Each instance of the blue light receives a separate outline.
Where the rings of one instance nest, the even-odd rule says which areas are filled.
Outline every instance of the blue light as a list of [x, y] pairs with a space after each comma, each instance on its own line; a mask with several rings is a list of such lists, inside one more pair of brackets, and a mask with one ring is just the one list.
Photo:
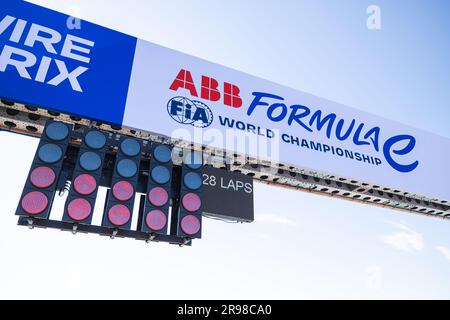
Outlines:
[[63, 154], [62, 148], [55, 144], [46, 144], [41, 147], [40, 148], [38, 152], [38, 156], [40, 160], [46, 163], [51, 164], [58, 162], [62, 158]]
[[127, 179], [131, 178], [137, 174], [138, 169], [136, 163], [129, 159], [123, 159], [121, 160], [120, 160], [116, 167], [118, 174], [122, 177]]
[[159, 162], [164, 163], [166, 163], [170, 161], [172, 157], [171, 153], [171, 149], [168, 147], [163, 145], [159, 145], [154, 149], [153, 154], [154, 158]]
[[60, 141], [64, 140], [68, 137], [69, 133], [69, 129], [68, 128], [65, 124], [58, 122], [52, 122], [46, 127], [45, 132], [46, 136], [51, 140], [56, 141]]
[[89, 171], [94, 171], [98, 170], [101, 166], [102, 162], [100, 157], [97, 153], [91, 152], [84, 152], [86, 153], [82, 154], [79, 161], [80, 165], [84, 170]]
[[95, 149], [99, 149], [103, 148], [106, 144], [106, 136], [102, 133], [98, 131], [90, 131], [86, 134], [85, 139], [85, 144], [90, 148]]
[[163, 166], [156, 166], [151, 172], [151, 176], [154, 181], [159, 184], [165, 184], [170, 181], [171, 174], [167, 168]]
[[121, 144], [120, 148], [123, 153], [124, 154], [129, 157], [134, 157], [138, 155], [141, 151], [141, 147], [139, 143], [136, 140], [127, 138], [128, 139], [123, 140]]
[[183, 179], [184, 184], [187, 188], [191, 190], [195, 190], [199, 189], [202, 185], [202, 178], [200, 175], [200, 174], [194, 172], [190, 172], [186, 174], [185, 175]]
[[199, 152], [195, 152], [191, 151], [186, 154], [184, 158], [184, 164], [189, 168], [193, 170], [195, 170], [200, 169], [203, 165], [203, 154]]

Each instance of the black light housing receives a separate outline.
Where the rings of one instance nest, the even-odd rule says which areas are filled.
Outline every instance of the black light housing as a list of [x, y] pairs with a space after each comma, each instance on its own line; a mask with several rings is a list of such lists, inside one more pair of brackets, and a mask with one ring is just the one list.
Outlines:
[[202, 201], [203, 179], [202, 180], [203, 168], [203, 157], [202, 153], [189, 150], [184, 154], [182, 172], [181, 176], [180, 201], [178, 212], [177, 229], [177, 236], [184, 237], [192, 239], [197, 238], [201, 238], [202, 218], [202, 210], [203, 206]]
[[148, 233], [160, 234], [167, 235], [168, 227], [171, 193], [173, 169], [172, 154], [172, 149], [170, 146], [161, 144], [153, 144], [151, 151], [151, 160], [147, 186], [146, 198], [143, 218], [141, 222], [141, 231]]
[[130, 230], [135, 199], [135, 194], [139, 177], [139, 172], [142, 149], [142, 144], [140, 140], [126, 137], [122, 137], [119, 143], [119, 149], [116, 158], [112, 180], [102, 221], [102, 226], [118, 229]]
[[58, 179], [60, 175], [65, 155], [69, 142], [70, 134], [72, 126], [64, 123], [49, 120], [46, 124], [31, 167], [18, 207], [16, 211], [16, 215], [33, 217], [33, 218], [48, 219], [57, 187]]
[[65, 209], [62, 221], [90, 225], [91, 223], [102, 173], [103, 165], [108, 139], [108, 134], [96, 129], [87, 129], [84, 133], [81, 145], [72, 178], [72, 185], [65, 205]]

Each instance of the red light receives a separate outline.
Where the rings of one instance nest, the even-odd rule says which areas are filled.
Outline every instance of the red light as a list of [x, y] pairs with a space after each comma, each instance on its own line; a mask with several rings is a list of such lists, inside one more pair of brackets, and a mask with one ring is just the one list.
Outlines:
[[162, 211], [158, 210], [152, 210], [147, 214], [146, 219], [146, 224], [151, 230], [158, 231], [162, 230], [166, 225], [167, 223], [167, 218], [165, 214]]
[[67, 211], [68, 214], [71, 219], [77, 221], [82, 221], [88, 218], [92, 212], [92, 208], [90, 203], [86, 199], [78, 198], [73, 200], [68, 204]]
[[38, 191], [35, 191], [28, 193], [22, 198], [21, 205], [23, 210], [28, 214], [33, 215], [37, 215], [42, 213], [47, 207], [49, 202], [47, 196], [43, 193]]
[[183, 217], [180, 223], [181, 228], [184, 233], [191, 236], [197, 234], [200, 230], [201, 226], [199, 218], [195, 216], [191, 215], [186, 215], [188, 216]]
[[95, 178], [91, 175], [87, 174], [82, 174], [77, 177], [74, 181], [74, 188], [77, 193], [81, 195], [86, 196], [91, 194], [95, 191], [97, 187], [97, 183]]
[[132, 184], [126, 181], [119, 181], [114, 185], [112, 189], [112, 193], [115, 198], [120, 201], [127, 201], [131, 199], [134, 194], [134, 189]]
[[110, 222], [114, 225], [118, 226], [122, 226], [126, 224], [130, 219], [131, 217], [131, 213], [129, 209], [125, 206], [121, 204], [117, 204], [119, 205], [115, 205], [109, 209], [108, 214], [108, 218]]
[[47, 188], [51, 186], [55, 181], [56, 180], [56, 176], [54, 172], [51, 168], [47, 167], [38, 167], [33, 170], [30, 176], [30, 180], [33, 185], [34, 186], [38, 188]]
[[189, 193], [185, 195], [184, 195], [182, 199], [182, 204], [184, 209], [190, 212], [194, 212], [200, 209], [202, 203], [200, 198], [197, 194], [193, 193]]
[[150, 190], [148, 194], [149, 202], [153, 205], [159, 207], [163, 206], [168, 202], [169, 198], [168, 192], [163, 188], [161, 187], [156, 187], [151, 190]]

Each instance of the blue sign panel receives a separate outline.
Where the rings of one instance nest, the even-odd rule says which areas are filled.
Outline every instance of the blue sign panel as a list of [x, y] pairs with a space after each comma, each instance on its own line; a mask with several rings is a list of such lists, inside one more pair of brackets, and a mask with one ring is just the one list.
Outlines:
[[136, 38], [87, 22], [83, 22], [81, 29], [71, 29], [68, 25], [68, 16], [27, 2], [6, 0], [1, 2], [0, 11], [0, 95], [5, 98], [20, 102], [32, 104], [54, 110], [114, 124], [121, 125], [123, 117], [136, 44]]

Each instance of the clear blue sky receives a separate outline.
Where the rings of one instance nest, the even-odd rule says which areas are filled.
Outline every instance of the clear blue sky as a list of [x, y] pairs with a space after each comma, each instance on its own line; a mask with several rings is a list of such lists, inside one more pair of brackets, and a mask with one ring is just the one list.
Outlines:
[[[37, 144], [37, 140], [0, 132], [0, 149], [4, 150], [0, 162], [1, 191], [3, 209], [0, 218], [0, 297], [53, 298], [345, 298], [450, 298], [450, 222], [257, 184], [255, 192], [256, 222], [248, 225], [227, 224], [208, 220], [204, 222], [204, 239], [195, 242], [193, 248], [180, 248], [163, 244], [148, 245], [131, 240], [111, 240], [93, 236], [68, 234], [49, 230], [29, 230], [15, 226], [16, 218], [13, 214]], [[450, 89], [450, 1], [312, 1], [207, 1], [71, 0], [64, 1], [32, 0], [37, 3], [68, 13], [79, 11], [84, 19], [178, 50], [332, 100], [409, 124], [450, 138]], [[382, 30], [368, 30], [366, 9], [371, 3], [381, 7]], [[122, 271], [127, 271], [126, 279], [118, 282], [113, 280]]]

